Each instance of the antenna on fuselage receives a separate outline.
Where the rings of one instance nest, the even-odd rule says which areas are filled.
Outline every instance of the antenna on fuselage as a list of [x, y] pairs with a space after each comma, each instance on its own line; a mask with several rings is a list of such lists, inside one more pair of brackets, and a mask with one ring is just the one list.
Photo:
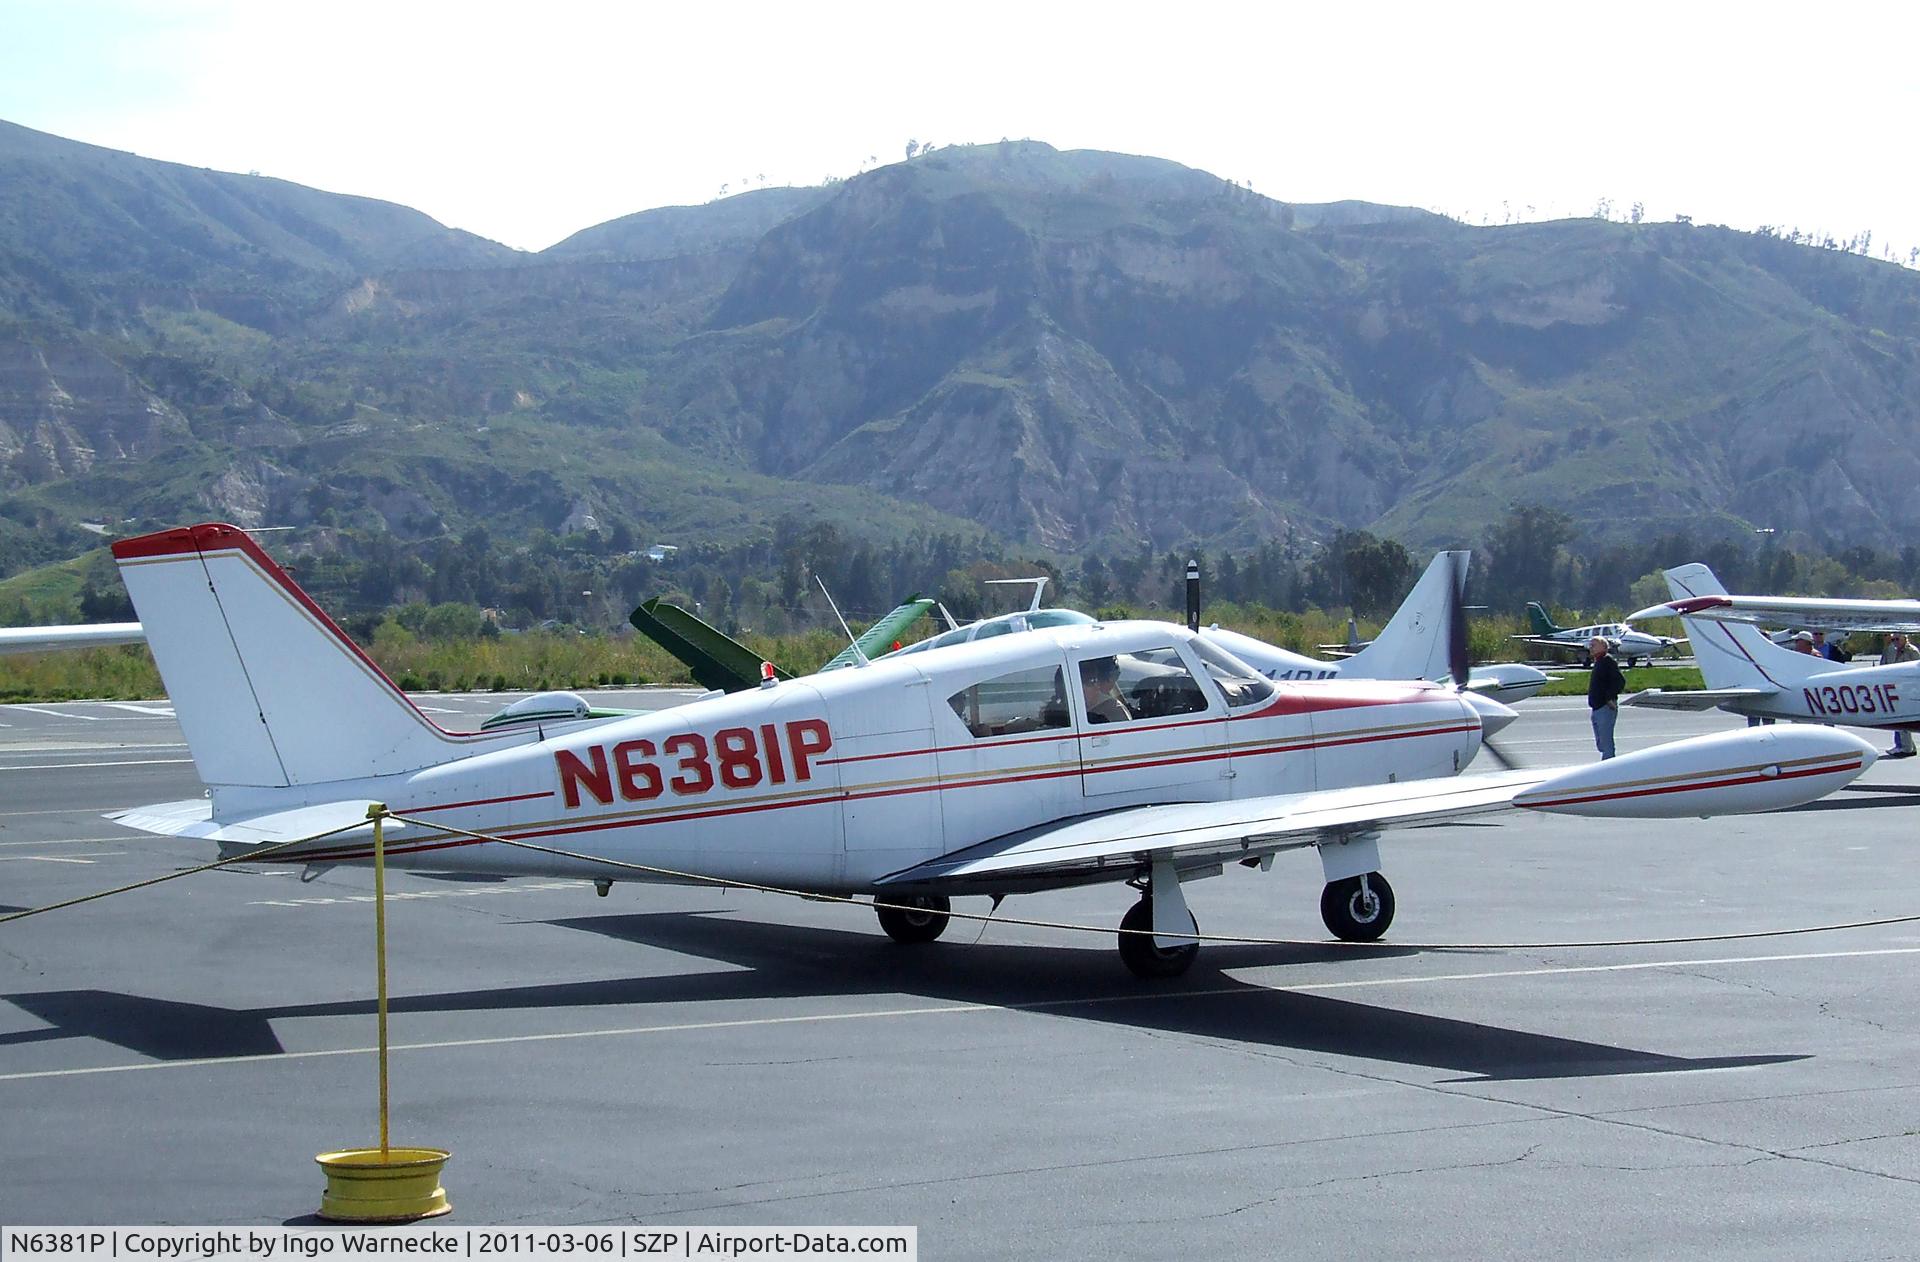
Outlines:
[[1013, 585], [1034, 584], [1034, 592], [1026, 612], [1039, 611], [1046, 586], [1050, 580], [1048, 576], [1040, 576], [1035, 578], [985, 580], [985, 585]]
[[848, 638], [854, 654], [860, 666], [868, 666], [870, 662], [837, 606], [821, 578], [816, 574], [816, 580], [836, 617]]

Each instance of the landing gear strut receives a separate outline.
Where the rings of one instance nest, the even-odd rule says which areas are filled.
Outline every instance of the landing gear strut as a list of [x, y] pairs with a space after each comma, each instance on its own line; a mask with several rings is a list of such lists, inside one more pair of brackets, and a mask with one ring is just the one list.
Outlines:
[[1327, 927], [1336, 937], [1349, 941], [1373, 941], [1379, 939], [1392, 923], [1395, 907], [1393, 891], [1386, 878], [1376, 871], [1327, 883], [1321, 897], [1321, 914]]
[[875, 910], [882, 929], [895, 941], [905, 944], [918, 944], [936, 941], [950, 924], [950, 902], [946, 896], [881, 894], [877, 901], [891, 906], [876, 906]]

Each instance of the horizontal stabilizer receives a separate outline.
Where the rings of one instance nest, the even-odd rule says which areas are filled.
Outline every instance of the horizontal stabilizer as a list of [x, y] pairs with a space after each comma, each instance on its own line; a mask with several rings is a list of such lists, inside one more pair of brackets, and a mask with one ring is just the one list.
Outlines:
[[[125, 827], [152, 834], [210, 840], [219, 843], [223, 857], [249, 850], [327, 834], [324, 844], [330, 847], [348, 840], [370, 841], [373, 830], [367, 812], [375, 803], [368, 800], [346, 800], [313, 805], [218, 822], [211, 819], [211, 804], [205, 797], [132, 808], [108, 814], [106, 818]], [[404, 835], [408, 826], [390, 818], [383, 829], [388, 839]], [[296, 850], [287, 853], [290, 858], [298, 854]]]
[[1670, 711], [1701, 712], [1713, 709], [1730, 702], [1775, 695], [1779, 690], [1754, 688], [1733, 688], [1675, 691], [1653, 688], [1636, 693], [1622, 699], [1623, 704]]

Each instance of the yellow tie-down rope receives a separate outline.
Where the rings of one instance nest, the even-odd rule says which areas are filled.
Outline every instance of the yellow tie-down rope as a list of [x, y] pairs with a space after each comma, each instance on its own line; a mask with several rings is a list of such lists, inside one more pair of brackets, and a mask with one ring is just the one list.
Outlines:
[[[1507, 951], [1691, 944], [1802, 935], [1920, 922], [1920, 914], [1796, 928], [1656, 938], [1550, 942], [1435, 943], [1256, 937], [1167, 930], [1122, 928], [954, 911], [944, 913], [955, 919], [1098, 934], [1138, 934], [1194, 941], [1252, 945], [1376, 948], [1407, 950]], [[877, 897], [868, 903], [849, 895], [818, 893], [594, 856], [459, 828], [447, 824], [394, 814], [390, 818], [408, 824], [557, 857], [655, 876], [816, 901], [907, 912], [926, 912], [925, 908], [883, 902]]]
[[51, 904], [0, 915], [0, 924], [6, 923], [66, 908], [240, 863], [256, 861], [296, 847], [365, 826], [368, 820], [362, 819], [314, 835], [268, 846], [179, 871]]

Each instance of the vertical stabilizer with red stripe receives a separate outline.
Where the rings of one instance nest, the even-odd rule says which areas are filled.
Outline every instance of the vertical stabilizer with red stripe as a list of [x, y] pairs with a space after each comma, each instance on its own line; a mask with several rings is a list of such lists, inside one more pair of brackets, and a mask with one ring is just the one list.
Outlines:
[[415, 770], [475, 752], [473, 740], [438, 729], [242, 530], [225, 524], [205, 524], [119, 541], [112, 548], [202, 780], [211, 787], [283, 787], [373, 777]]
[[[1799, 686], [1808, 678], [1837, 668], [1821, 656], [1798, 653], [1778, 646], [1752, 624], [1682, 617], [1690, 642], [1707, 689], [1753, 689], [1776, 691]], [[1672, 597], [1677, 600], [1728, 594], [1724, 587], [1706, 564], [1692, 563], [1665, 571]]]

